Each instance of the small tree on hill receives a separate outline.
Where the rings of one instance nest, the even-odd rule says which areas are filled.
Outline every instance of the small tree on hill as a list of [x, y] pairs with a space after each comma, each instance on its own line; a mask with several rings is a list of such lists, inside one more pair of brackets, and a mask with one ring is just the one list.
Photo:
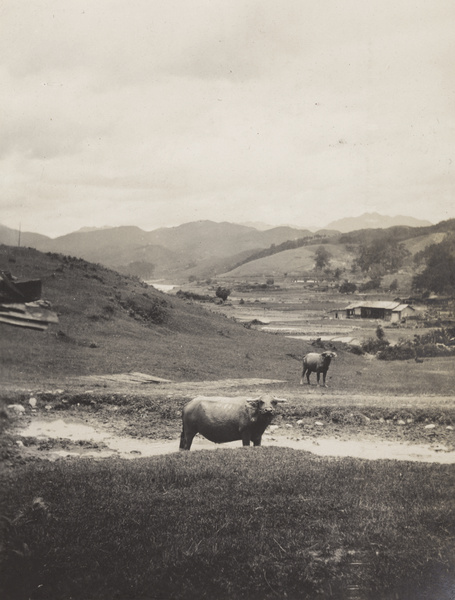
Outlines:
[[323, 246], [319, 246], [315, 253], [315, 269], [321, 270], [329, 266], [330, 261], [332, 257], [331, 253]]
[[221, 299], [225, 302], [231, 293], [231, 290], [219, 286], [216, 290], [216, 296]]

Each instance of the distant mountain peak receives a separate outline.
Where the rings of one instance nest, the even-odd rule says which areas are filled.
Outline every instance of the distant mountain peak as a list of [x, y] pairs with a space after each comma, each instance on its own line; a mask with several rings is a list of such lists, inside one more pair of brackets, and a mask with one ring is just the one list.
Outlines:
[[365, 213], [357, 217], [349, 217], [340, 219], [330, 223], [325, 227], [328, 229], [334, 229], [344, 233], [360, 229], [387, 228], [397, 226], [419, 227], [430, 226], [432, 225], [431, 221], [418, 219], [413, 217], [400, 215], [392, 217], [386, 215], [382, 215], [376, 212]]

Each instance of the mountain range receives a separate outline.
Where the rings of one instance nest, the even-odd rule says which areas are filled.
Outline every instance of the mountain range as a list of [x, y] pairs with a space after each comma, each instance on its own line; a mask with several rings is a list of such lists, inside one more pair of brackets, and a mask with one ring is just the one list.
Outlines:
[[[331, 267], [349, 268], [353, 258], [351, 246], [380, 233], [382, 228], [370, 229], [381, 222], [386, 226], [393, 221], [394, 232], [399, 221], [405, 239], [414, 239], [423, 236], [421, 242], [414, 241], [412, 247], [415, 252], [441, 235], [437, 227], [410, 217], [386, 217], [373, 213], [352, 219], [346, 219], [332, 223], [328, 228], [314, 232], [310, 230], [286, 226], [258, 229], [252, 226], [225, 222], [201, 221], [187, 223], [176, 227], [162, 228], [147, 232], [136, 226], [86, 228], [55, 238], [28, 232], [20, 232], [0, 225], [0, 244], [28, 246], [44, 252], [52, 252], [73, 256], [104, 265], [127, 274], [137, 275], [145, 279], [187, 280], [191, 277], [200, 279], [228, 274], [245, 277], [306, 271], [314, 267], [314, 252], [321, 243], [329, 244], [333, 258]], [[349, 224], [352, 237], [351, 243], [340, 243], [340, 237]]]
[[326, 227], [329, 229], [334, 229], [344, 233], [357, 230], [366, 229], [388, 228], [397, 226], [420, 227], [430, 226], [433, 224], [430, 221], [418, 219], [413, 217], [405, 216], [397, 216], [391, 217], [374, 212], [372, 213], [365, 213], [357, 217], [353, 217], [343, 218], [332, 222]]

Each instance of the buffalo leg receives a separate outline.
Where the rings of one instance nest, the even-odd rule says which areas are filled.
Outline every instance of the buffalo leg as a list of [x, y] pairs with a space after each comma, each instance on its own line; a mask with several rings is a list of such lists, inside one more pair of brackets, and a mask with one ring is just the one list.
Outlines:
[[309, 379], [310, 372], [306, 366], [305, 365], [302, 372], [301, 381], [300, 379], [300, 384], [303, 385], [304, 383], [304, 377], [306, 373], [308, 384], [310, 384]]
[[252, 438], [252, 439], [254, 446], [261, 446], [261, 435], [260, 437], [254, 438]]
[[250, 434], [244, 434], [242, 437], [242, 445], [245, 446], [250, 446], [250, 443], [251, 439]]
[[190, 450], [195, 433], [189, 434], [183, 430], [182, 430], [179, 449], [182, 450]]

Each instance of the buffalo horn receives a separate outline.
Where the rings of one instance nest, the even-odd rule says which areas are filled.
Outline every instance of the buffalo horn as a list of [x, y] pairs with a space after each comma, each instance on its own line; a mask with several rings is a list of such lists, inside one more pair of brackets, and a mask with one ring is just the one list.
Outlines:
[[277, 402], [284, 403], [288, 402], [287, 401], [286, 399], [282, 399], [275, 397], [272, 398]]

